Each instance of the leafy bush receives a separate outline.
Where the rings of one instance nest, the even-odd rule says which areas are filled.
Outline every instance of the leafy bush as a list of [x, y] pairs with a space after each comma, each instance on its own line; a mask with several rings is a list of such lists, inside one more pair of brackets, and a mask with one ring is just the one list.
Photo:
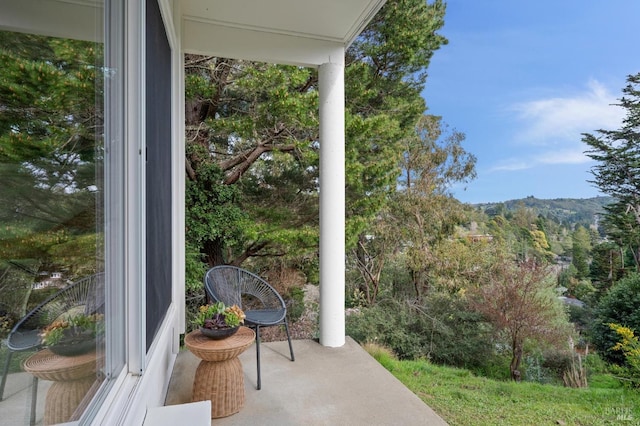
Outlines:
[[481, 320], [480, 316], [467, 310], [465, 300], [459, 296], [436, 292], [427, 296], [423, 305], [418, 305], [411, 302], [385, 298], [373, 307], [361, 308], [360, 313], [347, 316], [347, 333], [359, 342], [374, 342], [387, 346], [402, 359], [415, 359], [424, 357], [438, 363], [459, 366], [477, 367], [489, 361], [493, 355], [493, 346], [490, 336], [491, 328]]
[[[589, 328], [593, 322], [594, 316], [593, 309], [587, 305], [583, 306], [569, 305], [566, 307], [569, 317], [569, 321], [574, 324], [575, 328], [582, 335], [588, 334]], [[579, 342], [581, 346], [585, 342]]]
[[527, 381], [537, 382], [544, 384], [554, 384], [561, 383], [564, 373], [569, 370], [572, 364], [572, 359], [571, 355], [568, 351], [564, 351], [551, 348], [541, 352], [536, 352], [524, 358], [524, 376]]
[[639, 339], [630, 328], [621, 326], [616, 324], [609, 324], [610, 328], [615, 331], [621, 340], [612, 349], [615, 351], [621, 351], [624, 355], [626, 362], [626, 373], [624, 377], [628, 378], [629, 383], [636, 387], [640, 387], [640, 341]]
[[511, 377], [509, 367], [511, 360], [511, 356], [505, 352], [503, 353], [496, 353], [487, 359], [483, 360], [482, 364], [471, 368], [470, 369], [475, 375], [489, 378], [496, 380], [506, 381], [511, 380]]
[[416, 331], [416, 313], [405, 303], [391, 299], [386, 299], [371, 307], [361, 308], [359, 313], [355, 313], [346, 317], [346, 333], [360, 343], [373, 342], [384, 345], [392, 349], [401, 358], [413, 359], [426, 355], [422, 337]]
[[298, 287], [291, 287], [288, 292], [285, 298], [287, 303], [287, 312], [288, 320], [292, 323], [296, 321], [301, 317], [305, 310], [304, 299], [304, 295], [305, 293], [303, 289]]
[[15, 316], [11, 313], [4, 310], [0, 309], [0, 339], [7, 337], [17, 320]]
[[623, 325], [637, 332], [640, 331], [640, 289], [640, 275], [634, 273], [618, 281], [601, 300], [595, 311], [595, 318], [591, 330], [591, 340], [596, 346], [606, 361], [622, 365], [625, 361], [623, 352], [611, 350], [621, 340], [615, 331], [610, 328], [609, 324], [613, 323]]

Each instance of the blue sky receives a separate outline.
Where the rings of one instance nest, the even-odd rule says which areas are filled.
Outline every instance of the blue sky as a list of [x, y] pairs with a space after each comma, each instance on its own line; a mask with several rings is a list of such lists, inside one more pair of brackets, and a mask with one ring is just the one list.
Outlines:
[[445, 123], [466, 135], [464, 147], [477, 157], [477, 178], [468, 185], [451, 188], [459, 200], [472, 203], [504, 201], [533, 195], [538, 198], [586, 198], [602, 194], [586, 180], [591, 178], [589, 171], [594, 163], [583, 154], [587, 147], [581, 140], [581, 133], [593, 133], [598, 129], [619, 129], [625, 111], [613, 105], [620, 97], [628, 75], [640, 72], [640, 0], [549, 0], [527, 1], [499, 0], [449, 0], [444, 28], [438, 31], [450, 41], [435, 53], [428, 71], [427, 85], [423, 93], [430, 114], [442, 116]]

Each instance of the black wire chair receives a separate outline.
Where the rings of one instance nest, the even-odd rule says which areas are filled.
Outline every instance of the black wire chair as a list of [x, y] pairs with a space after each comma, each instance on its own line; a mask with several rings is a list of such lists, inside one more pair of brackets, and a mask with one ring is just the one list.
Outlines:
[[[27, 314], [14, 325], [6, 340], [8, 350], [2, 380], [0, 384], [0, 401], [2, 401], [8, 372], [13, 353], [37, 349], [41, 347], [41, 335], [42, 329], [64, 314], [86, 314], [103, 313], [104, 307], [104, 273], [99, 273], [79, 280], [65, 287], [52, 295]], [[34, 377], [32, 395], [32, 424], [33, 421], [38, 378]]]
[[286, 314], [286, 304], [276, 290], [260, 277], [246, 270], [233, 266], [224, 265], [214, 267], [207, 272], [204, 279], [207, 298], [217, 302], [223, 302], [226, 306], [238, 305], [246, 313], [245, 325], [256, 331], [257, 383], [257, 390], [261, 389], [260, 360], [260, 328], [269, 326], [284, 325], [286, 332], [290, 351], [291, 361], [295, 361]]

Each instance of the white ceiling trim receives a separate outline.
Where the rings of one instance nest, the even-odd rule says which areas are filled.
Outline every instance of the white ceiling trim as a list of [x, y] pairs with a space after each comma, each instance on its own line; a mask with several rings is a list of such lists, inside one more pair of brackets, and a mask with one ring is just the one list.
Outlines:
[[197, 0], [182, 0], [182, 47], [184, 52], [251, 60], [306, 66], [317, 66], [325, 63], [344, 62], [344, 52], [371, 20], [387, 0]]
[[183, 14], [183, 20], [204, 24], [217, 26], [241, 30], [254, 31], [263, 33], [305, 38], [315, 40], [326, 41], [334, 43], [340, 43], [348, 46], [366, 26], [384, 4], [387, 0], [377, 0], [377, 2], [372, 3], [371, 7], [365, 8], [361, 14], [353, 23], [343, 36], [328, 36], [315, 33], [294, 31], [265, 26], [259, 26], [214, 19], [209, 19], [198, 16]]
[[304, 33], [292, 31], [281, 30], [268, 27], [255, 26], [222, 21], [218, 20], [206, 19], [200, 17], [189, 15], [183, 15], [183, 19], [187, 21], [227, 28], [239, 30], [244, 30], [270, 34], [298, 37], [316, 40], [320, 40], [338, 43], [342, 43], [346, 41], [342, 38], [322, 36], [312, 33]]
[[369, 8], [364, 10], [357, 21], [354, 24], [346, 35], [344, 40], [345, 44], [345, 47], [348, 47], [354, 40], [364, 29], [386, 2], [386, 0], [379, 0]]
[[[190, 53], [239, 59], [313, 67], [326, 63], [344, 63], [344, 44], [322, 40], [305, 38], [273, 33], [260, 32], [221, 26], [215, 26], [195, 21], [183, 21], [182, 31], [183, 35], [183, 48], [185, 53]], [[215, 40], [225, 40], [216, 44]]]

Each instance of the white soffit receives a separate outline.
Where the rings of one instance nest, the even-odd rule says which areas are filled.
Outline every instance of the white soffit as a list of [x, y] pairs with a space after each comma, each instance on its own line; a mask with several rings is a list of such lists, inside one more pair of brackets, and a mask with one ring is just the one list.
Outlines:
[[102, 41], [103, 13], [103, 0], [0, 0], [0, 30], [24, 32], [57, 37], [96, 41]]
[[341, 51], [349, 45], [384, 4], [384, 0], [181, 0], [181, 12], [183, 19], [183, 48], [185, 52], [304, 65], [317, 65], [339, 59]]

